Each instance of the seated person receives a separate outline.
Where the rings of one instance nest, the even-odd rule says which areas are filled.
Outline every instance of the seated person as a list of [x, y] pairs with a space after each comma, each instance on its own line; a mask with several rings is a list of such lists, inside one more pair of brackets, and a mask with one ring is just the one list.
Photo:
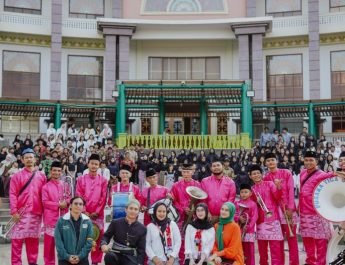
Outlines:
[[241, 240], [241, 233], [239, 225], [234, 221], [234, 217], [236, 209], [234, 204], [230, 202], [225, 202], [222, 206], [220, 212], [220, 218], [219, 223], [215, 224], [216, 238], [212, 252], [213, 254], [209, 259], [210, 264], [221, 265], [229, 264], [236, 265], [244, 265], [244, 258]]
[[152, 218], [153, 218], [153, 222], [147, 226], [146, 247], [146, 252], [149, 261], [148, 265], [164, 264], [169, 265], [180, 265], [178, 257], [181, 245], [181, 237], [179, 229], [176, 223], [170, 220], [167, 216], [167, 206], [162, 202], [158, 202], [154, 207]]
[[196, 206], [195, 213], [196, 216], [192, 223], [187, 226], [185, 237], [185, 253], [186, 257], [184, 265], [191, 265], [189, 264], [198, 265], [207, 265], [207, 260], [209, 257], [213, 248], [215, 239], [215, 231], [213, 226], [208, 219], [208, 206], [204, 203], [200, 203]]
[[[140, 204], [138, 200], [132, 199], [128, 203], [125, 210], [126, 212], [126, 217], [120, 218], [112, 221], [103, 236], [101, 243], [101, 250], [106, 253], [104, 260], [106, 265], [143, 265], [145, 256], [146, 232], [146, 227], [137, 220], [139, 214]], [[108, 245], [112, 237], [114, 241], [114, 243], [111, 249]]]

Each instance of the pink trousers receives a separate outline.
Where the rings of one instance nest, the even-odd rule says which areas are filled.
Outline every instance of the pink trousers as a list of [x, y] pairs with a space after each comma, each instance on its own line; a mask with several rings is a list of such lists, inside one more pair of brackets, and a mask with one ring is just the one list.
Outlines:
[[96, 242], [97, 246], [96, 244], [95, 250], [92, 250], [91, 253], [91, 259], [92, 263], [101, 263], [102, 261], [103, 253], [100, 249], [100, 243], [104, 233], [104, 229], [103, 229], [101, 230], [100, 231], [100, 235], [97, 241]]
[[328, 240], [326, 239], [316, 239], [309, 237], [304, 237], [303, 239], [303, 243], [305, 248], [306, 254], [306, 261], [305, 263], [309, 265], [324, 265], [326, 264], [326, 260], [327, 248]]
[[185, 232], [181, 231], [183, 230], [183, 222], [180, 220], [178, 223], [179, 231], [180, 229], [181, 239], [181, 248], [180, 246], [179, 256], [180, 264], [184, 264], [185, 255], [184, 250], [185, 252]]
[[45, 233], [44, 236], [44, 264], [47, 265], [55, 265], [55, 242], [54, 237], [51, 236]]
[[12, 239], [11, 242], [11, 264], [14, 265], [22, 265], [22, 261], [21, 259], [23, 243], [25, 242], [26, 248], [27, 259], [29, 264], [37, 264], [39, 245], [39, 238], [26, 238], [22, 239]]
[[[296, 230], [297, 226], [295, 225], [292, 226], [293, 237], [290, 237], [290, 234], [289, 229], [287, 224], [281, 224], [283, 235], [284, 237], [284, 234], [287, 239], [289, 250], [289, 265], [299, 265], [299, 258], [298, 243], [296, 234]], [[285, 263], [284, 243], [284, 241], [281, 241], [282, 247], [281, 245], [282, 255], [283, 260]]]
[[254, 246], [254, 242], [242, 242], [242, 245], [245, 258], [245, 264], [248, 265], [255, 265], [255, 257]]
[[258, 247], [259, 251], [260, 259], [259, 265], [269, 265], [268, 260], [268, 246], [270, 247], [271, 259], [271, 265], [280, 265], [284, 264], [281, 247], [282, 246], [281, 241], [282, 240], [258, 240]]

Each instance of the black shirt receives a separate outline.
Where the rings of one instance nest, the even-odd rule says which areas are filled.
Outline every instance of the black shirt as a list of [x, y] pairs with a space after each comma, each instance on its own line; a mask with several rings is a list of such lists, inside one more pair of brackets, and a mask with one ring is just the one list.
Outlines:
[[77, 242], [79, 241], [80, 229], [81, 222], [82, 218], [80, 217], [79, 216], [78, 220], [74, 220], [74, 219], [72, 216], [71, 219], [75, 230], [76, 232], [76, 236]]
[[109, 244], [112, 237], [115, 242], [132, 248], [136, 248], [137, 252], [137, 260], [138, 264], [144, 264], [145, 253], [146, 241], [146, 234], [147, 230], [144, 225], [137, 221], [131, 224], [129, 224], [126, 218], [121, 218], [114, 220], [110, 223], [109, 227], [106, 232], [105, 232], [101, 242], [101, 246]]

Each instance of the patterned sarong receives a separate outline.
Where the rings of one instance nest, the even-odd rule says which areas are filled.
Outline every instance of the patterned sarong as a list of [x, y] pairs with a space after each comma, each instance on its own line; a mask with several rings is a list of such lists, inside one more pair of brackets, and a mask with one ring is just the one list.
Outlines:
[[14, 239], [35, 238], [39, 238], [41, 233], [41, 223], [42, 217], [41, 215], [37, 215], [30, 213], [24, 213], [20, 220], [19, 221], [12, 229], [8, 234], [9, 238]]
[[54, 233], [55, 227], [53, 226], [47, 226], [49, 225], [45, 226], [42, 228], [42, 233], [46, 234], [52, 237], [54, 237]]
[[300, 218], [300, 232], [302, 237], [310, 237], [316, 239], [330, 239], [332, 234], [331, 228], [331, 224], [328, 221], [317, 215], [301, 215]]
[[246, 233], [242, 240], [242, 242], [255, 242], [256, 236], [256, 234], [254, 233]]
[[277, 220], [270, 222], [264, 222], [258, 225], [257, 228], [257, 239], [260, 240], [283, 240], [282, 230], [281, 229], [281, 225], [279, 221]]

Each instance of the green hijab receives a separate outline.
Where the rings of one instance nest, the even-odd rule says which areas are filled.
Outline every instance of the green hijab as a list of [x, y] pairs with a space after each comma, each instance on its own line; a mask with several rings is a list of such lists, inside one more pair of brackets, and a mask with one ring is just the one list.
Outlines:
[[224, 204], [229, 210], [229, 217], [225, 218], [222, 218], [220, 217], [218, 226], [216, 234], [217, 238], [218, 247], [219, 251], [222, 251], [224, 248], [223, 235], [223, 231], [224, 225], [230, 223], [234, 221], [234, 217], [236, 209], [234, 204], [231, 202], [225, 202], [222, 206], [223, 208]]

